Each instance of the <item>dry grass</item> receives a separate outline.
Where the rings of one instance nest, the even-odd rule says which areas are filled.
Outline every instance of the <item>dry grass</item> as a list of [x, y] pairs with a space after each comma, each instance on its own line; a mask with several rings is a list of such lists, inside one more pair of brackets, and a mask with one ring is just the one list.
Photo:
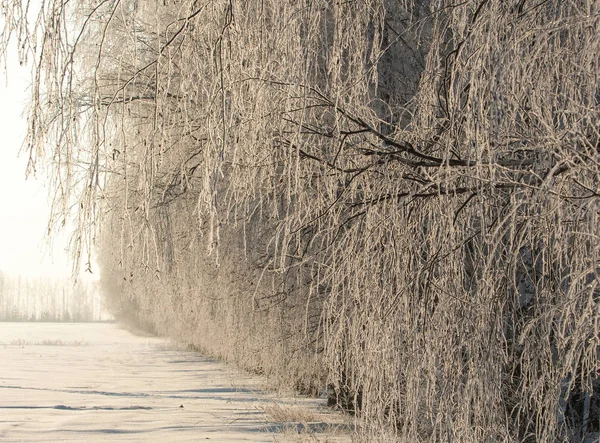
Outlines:
[[84, 340], [78, 341], [80, 340], [65, 341], [58, 339], [54, 340], [30, 341], [23, 339], [17, 339], [12, 341], [11, 341], [10, 345], [23, 347], [26, 346], [64, 346], [71, 347], [88, 346], [90, 343]]
[[318, 418], [314, 412], [300, 406], [286, 405], [274, 402], [274, 403], [268, 405], [261, 408], [267, 415], [268, 421], [279, 423], [298, 423], [305, 424], [317, 422]]
[[274, 442], [281, 443], [336, 443], [347, 442], [350, 440], [346, 437], [337, 437], [334, 435], [329, 435], [325, 436], [299, 431], [294, 427], [281, 431], [279, 435], [274, 435]]
[[274, 402], [261, 408], [265, 413], [269, 424], [275, 432], [275, 441], [288, 442], [332, 442], [350, 441], [351, 435], [348, 424], [339, 422], [341, 417], [336, 415], [320, 413], [302, 406], [288, 405]]

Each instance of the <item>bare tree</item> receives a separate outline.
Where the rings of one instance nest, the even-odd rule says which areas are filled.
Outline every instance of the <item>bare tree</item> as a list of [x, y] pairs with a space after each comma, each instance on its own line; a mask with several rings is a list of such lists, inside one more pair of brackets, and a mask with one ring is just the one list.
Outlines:
[[35, 62], [28, 139], [32, 167], [47, 162], [55, 195], [52, 229], [74, 216], [73, 254], [76, 260], [96, 243], [100, 249], [103, 278], [116, 310], [210, 353], [313, 392], [329, 382], [345, 406], [355, 408], [365, 439], [406, 439], [414, 441], [534, 441], [580, 440], [597, 435], [599, 410], [598, 176], [599, 172], [599, 3], [595, 0], [558, 1], [371, 1], [338, 3], [324, 1], [203, 1], [145, 2], [114, 0], [43, 3], [39, 18], [28, 26], [22, 2], [4, 0], [3, 48], [11, 35]]

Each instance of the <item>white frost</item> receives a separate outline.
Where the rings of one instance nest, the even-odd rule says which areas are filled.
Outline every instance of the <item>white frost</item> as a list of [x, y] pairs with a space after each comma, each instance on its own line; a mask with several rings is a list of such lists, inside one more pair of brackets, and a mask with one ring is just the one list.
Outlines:
[[323, 400], [300, 398], [280, 398], [261, 389], [262, 380], [242, 373], [192, 352], [177, 349], [161, 338], [135, 336], [113, 324], [0, 323], [0, 441], [167, 441], [254, 442], [293, 441], [349, 441], [349, 427], [341, 416], [326, 409]]

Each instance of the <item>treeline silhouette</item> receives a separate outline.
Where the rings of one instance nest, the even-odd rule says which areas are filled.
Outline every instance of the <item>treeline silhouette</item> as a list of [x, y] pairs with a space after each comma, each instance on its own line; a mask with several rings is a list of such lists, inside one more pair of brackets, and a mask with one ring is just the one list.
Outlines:
[[49, 277], [34, 277], [9, 274], [0, 271], [0, 321], [82, 322], [99, 321], [111, 318], [103, 308], [96, 285], [83, 282], [74, 283], [67, 279], [57, 279]]

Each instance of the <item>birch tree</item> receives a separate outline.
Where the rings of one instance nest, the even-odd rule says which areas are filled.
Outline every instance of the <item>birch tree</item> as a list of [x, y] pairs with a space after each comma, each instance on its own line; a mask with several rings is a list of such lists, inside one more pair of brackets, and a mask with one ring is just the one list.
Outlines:
[[599, 310], [598, 280], [599, 64], [599, 3], [595, 0], [529, 2], [472, 0], [457, 4], [446, 0], [345, 2], [276, 0], [236, 2], [230, 0], [149, 2], [119, 0], [44, 2], [38, 18], [27, 25], [23, 3], [4, 0], [3, 48], [11, 36], [34, 66], [28, 141], [31, 169], [47, 163], [54, 192], [52, 230], [70, 216], [77, 222], [72, 242], [75, 261], [99, 244], [104, 278], [119, 276], [105, 284], [116, 309], [208, 352], [312, 392], [330, 382], [342, 406], [354, 409], [364, 438], [418, 441], [550, 441], [591, 438], [598, 432]]

